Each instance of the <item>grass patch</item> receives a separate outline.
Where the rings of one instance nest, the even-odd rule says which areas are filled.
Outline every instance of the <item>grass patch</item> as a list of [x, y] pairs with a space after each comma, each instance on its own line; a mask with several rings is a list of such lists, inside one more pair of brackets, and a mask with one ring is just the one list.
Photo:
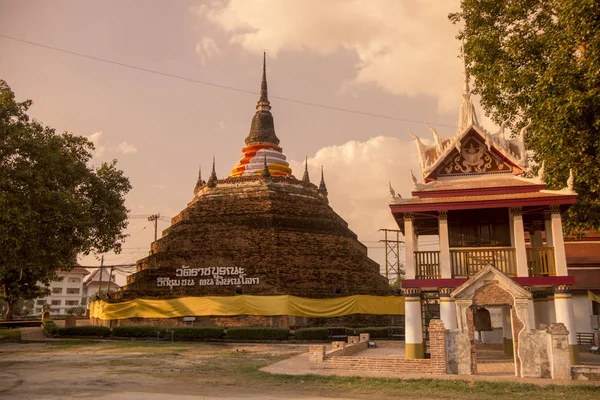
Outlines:
[[20, 341], [21, 337], [20, 330], [21, 329], [15, 328], [11, 329], [0, 329], [0, 342], [4, 343], [5, 342], [16, 342]]

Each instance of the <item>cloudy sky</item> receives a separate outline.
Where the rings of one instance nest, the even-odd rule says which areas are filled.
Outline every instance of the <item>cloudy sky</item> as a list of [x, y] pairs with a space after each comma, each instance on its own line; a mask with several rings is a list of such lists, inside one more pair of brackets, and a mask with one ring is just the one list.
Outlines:
[[[213, 155], [219, 179], [228, 175], [238, 159], [254, 113], [260, 82], [262, 51], [267, 52], [269, 90], [277, 134], [296, 176], [302, 176], [302, 161], [307, 155], [311, 179], [318, 184], [319, 166], [323, 164], [331, 204], [369, 248], [369, 255], [379, 263], [384, 259], [379, 228], [397, 228], [388, 209], [388, 180], [403, 197], [409, 196], [412, 183], [409, 170], [419, 171], [417, 157], [408, 129], [425, 138], [431, 137], [423, 122], [434, 125], [441, 135], [454, 135], [460, 102], [461, 78], [460, 43], [454, 38], [459, 29], [448, 21], [447, 14], [458, 10], [459, 0], [180, 0], [175, 2], [146, 0], [76, 1], [0, 1], [0, 78], [6, 80], [20, 100], [33, 99], [30, 115], [56, 129], [90, 137], [97, 146], [94, 163], [116, 159], [134, 187], [126, 200], [133, 216], [128, 227], [130, 236], [121, 255], [106, 254], [107, 264], [131, 262], [147, 254], [154, 230], [145, 216], [156, 213], [171, 218], [191, 201], [199, 164], [207, 177]], [[92, 256], [81, 261], [90, 266], [98, 263]], [[159, 231], [167, 227], [169, 221], [159, 221]], [[494, 129], [479, 113], [485, 128]]]

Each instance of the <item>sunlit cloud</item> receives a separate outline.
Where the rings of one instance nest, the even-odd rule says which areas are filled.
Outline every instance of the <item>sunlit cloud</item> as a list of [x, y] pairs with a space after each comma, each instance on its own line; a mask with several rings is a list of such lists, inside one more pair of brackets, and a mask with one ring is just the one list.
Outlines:
[[[456, 92], [460, 90], [461, 66], [458, 57], [460, 44], [455, 38], [458, 28], [450, 23], [447, 17], [450, 12], [459, 11], [460, 0], [431, 0], [409, 1], [387, 0], [285, 0], [230, 0], [210, 2], [194, 9], [198, 16], [215, 24], [228, 33], [231, 43], [240, 45], [246, 50], [258, 53], [265, 50], [273, 56], [282, 51], [300, 51], [307, 50], [325, 56], [341, 51], [348, 51], [357, 55], [356, 74], [352, 82], [346, 82], [341, 90], [351, 93], [349, 85], [372, 84], [391, 94], [415, 96], [424, 95], [436, 99], [440, 111], [445, 112], [459, 106], [460, 98]], [[201, 48], [212, 48], [210, 42], [202, 43]]]

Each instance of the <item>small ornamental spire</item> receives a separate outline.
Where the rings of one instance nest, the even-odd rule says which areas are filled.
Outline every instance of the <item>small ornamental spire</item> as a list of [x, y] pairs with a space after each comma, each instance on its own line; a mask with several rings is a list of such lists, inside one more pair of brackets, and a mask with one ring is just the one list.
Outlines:
[[462, 103], [460, 108], [459, 117], [458, 129], [457, 133], [460, 134], [469, 126], [473, 125], [478, 124], [477, 116], [476, 115], [474, 106], [470, 98], [469, 78], [467, 70], [464, 39], [461, 47], [463, 66], [463, 84]]
[[308, 167], [307, 158], [306, 156], [305, 163], [305, 168], [304, 173], [302, 178], [302, 182], [306, 184], [310, 183], [309, 175], [308, 171]]
[[264, 166], [261, 175], [262, 178], [266, 179], [271, 178], [271, 175], [267, 164], [267, 160], [266, 153], [264, 155]]
[[324, 179], [323, 165], [322, 167], [321, 165], [321, 180], [319, 186], [319, 192], [326, 196], [328, 195], [328, 193]]
[[266, 75], [266, 51], [263, 54], [263, 66], [261, 86], [260, 93], [260, 97], [256, 109], [263, 111], [270, 111], [271, 109], [270, 103], [268, 99], [268, 91]]
[[208, 185], [208, 187], [212, 188], [216, 187], [216, 183], [217, 179], [215, 168], [215, 158], [213, 155], [213, 160], [212, 171], [207, 183]]
[[201, 166], [199, 166], [198, 180], [194, 189], [194, 194], [196, 194], [200, 188], [206, 184], [206, 183], [203, 179], [202, 181], [201, 172]]

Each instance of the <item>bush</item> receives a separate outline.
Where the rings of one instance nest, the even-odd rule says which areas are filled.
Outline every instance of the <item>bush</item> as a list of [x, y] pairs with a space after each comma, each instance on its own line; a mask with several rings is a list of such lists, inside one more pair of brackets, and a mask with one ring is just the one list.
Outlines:
[[214, 327], [179, 327], [170, 329], [174, 332], [173, 335], [174, 339], [197, 339], [201, 340], [210, 339], [217, 339], [221, 338], [225, 335], [224, 328]]
[[355, 336], [358, 336], [363, 333], [369, 333], [371, 339], [377, 339], [388, 338], [388, 327], [366, 327], [364, 328], [358, 328], [354, 329]]
[[49, 319], [45, 319], [42, 323], [43, 328], [47, 335], [53, 336], [57, 334], [58, 332], [58, 328], [53, 320]]
[[248, 339], [255, 340], [286, 340], [289, 335], [289, 329], [285, 328], [274, 328], [252, 327], [240, 327], [238, 328], [231, 328], [227, 329], [226, 336], [229, 339], [240, 339], [244, 340]]
[[326, 327], [316, 327], [314, 328], [307, 328], [297, 329], [295, 332], [295, 338], [298, 340], [328, 340], [328, 331]]
[[143, 326], [120, 326], [112, 329], [112, 337], [122, 337], [145, 338], [156, 338], [157, 334], [162, 338], [165, 334], [166, 329], [161, 327]]
[[96, 336], [105, 337], [111, 335], [111, 331], [108, 327], [100, 326], [83, 326], [79, 327], [59, 328], [58, 331], [59, 336]]

